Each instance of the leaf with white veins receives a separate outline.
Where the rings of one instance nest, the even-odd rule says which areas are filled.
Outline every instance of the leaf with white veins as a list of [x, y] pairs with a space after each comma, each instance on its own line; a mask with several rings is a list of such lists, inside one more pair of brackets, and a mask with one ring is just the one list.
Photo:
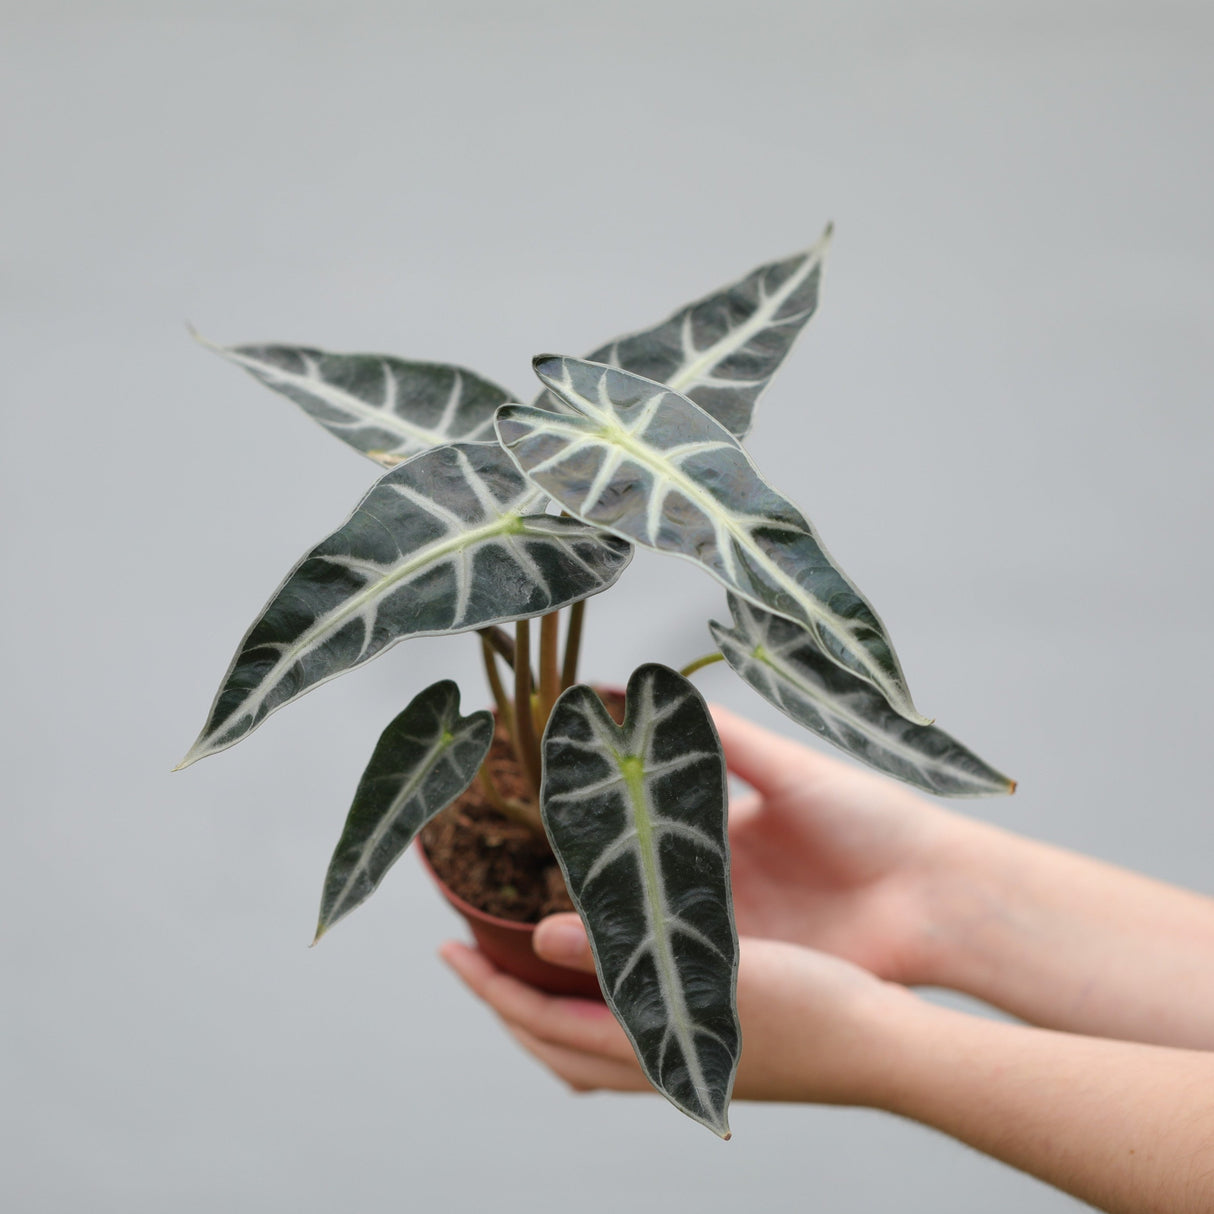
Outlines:
[[504, 405], [497, 413], [497, 434], [524, 472], [571, 514], [625, 538], [698, 563], [732, 591], [763, 608], [803, 624], [832, 659], [876, 685], [898, 712], [919, 724], [931, 723], [914, 708], [893, 646], [876, 612], [828, 555], [807, 519], [764, 480], [739, 442], [694, 403], [662, 385], [633, 374], [576, 359], [546, 356], [535, 360], [537, 375], [576, 414], [556, 413], [524, 405]]
[[485, 709], [462, 718], [459, 714], [460, 692], [453, 680], [443, 680], [422, 691], [383, 731], [358, 786], [345, 825], [325, 876], [316, 940], [375, 891], [388, 870], [430, 819], [457, 798], [471, 783], [492, 742], [494, 731], [493, 715]]
[[[591, 353], [587, 360], [627, 370], [663, 384], [688, 397], [740, 439], [749, 433], [757, 401], [802, 329], [817, 309], [823, 263], [833, 230], [828, 226], [818, 244], [794, 256], [762, 265], [743, 278], [681, 308], [658, 325], [620, 337]], [[552, 407], [541, 398], [536, 405]]]
[[579, 684], [558, 699], [545, 734], [541, 807], [546, 828], [576, 906], [586, 925], [604, 997], [632, 1042], [647, 1078], [677, 1107], [724, 1138], [729, 1136], [727, 1111], [741, 1046], [735, 1003], [738, 950], [732, 911], [726, 826], [726, 775], [720, 744], [701, 695], [687, 680], [664, 666], [640, 666], [628, 683], [624, 724], [617, 727], [594, 690]]
[[824, 656], [804, 628], [730, 595], [729, 604], [736, 626], [731, 630], [713, 621], [708, 625], [727, 662], [751, 687], [790, 718], [869, 766], [932, 794], [946, 797], [1009, 794], [1016, 788], [1012, 782], [940, 728], [913, 724], [892, 710], [877, 691]]
[[309, 416], [336, 437], [383, 466], [392, 467], [418, 452], [453, 441], [493, 441], [492, 419], [496, 407], [514, 398], [495, 384], [463, 368], [447, 364], [410, 361], [387, 355], [333, 353], [308, 347], [285, 345], [248, 345], [225, 347], [200, 339], [204, 345], [245, 370], [267, 386], [291, 399]]
[[316, 686], [364, 663], [404, 637], [448, 634], [546, 613], [604, 590], [615, 581], [631, 557], [630, 546], [576, 520], [541, 513], [547, 500], [518, 470], [497, 443], [450, 444], [423, 452], [383, 475], [341, 527], [310, 552], [293, 568], [245, 637], [223, 681], [204, 729], [180, 767], [238, 742], [272, 712]]

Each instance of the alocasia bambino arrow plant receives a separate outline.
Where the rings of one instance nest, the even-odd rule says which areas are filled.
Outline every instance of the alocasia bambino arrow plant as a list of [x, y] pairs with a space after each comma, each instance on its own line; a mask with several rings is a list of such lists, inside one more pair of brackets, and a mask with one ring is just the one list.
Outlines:
[[[282, 706], [408, 637], [476, 632], [501, 729], [513, 748], [525, 793], [497, 788], [486, 762], [496, 725], [488, 710], [461, 716], [459, 688], [447, 679], [420, 691], [384, 731], [358, 786], [323, 886], [317, 938], [367, 898], [423, 827], [478, 780], [494, 809], [534, 831], [554, 853], [591, 941], [602, 991], [654, 1086], [683, 1111], [727, 1138], [727, 1109], [741, 1047], [734, 997], [738, 958], [729, 880], [725, 764], [711, 718], [689, 675], [722, 658], [754, 689], [796, 722], [882, 772], [942, 796], [1006, 793], [1014, 785], [916, 710], [887, 631], [873, 607], [827, 553], [809, 520], [761, 474], [743, 445], [760, 395], [816, 307], [829, 230], [809, 251], [771, 263], [674, 313], [661, 324], [617, 339], [583, 359], [545, 355], [533, 361], [543, 388], [530, 406], [463, 367], [281, 345], [214, 347], [360, 452], [387, 468], [345, 521], [292, 567], [240, 644], [201, 733], [180, 766], [236, 744]], [[616, 584], [638, 544], [697, 564], [725, 588], [733, 627], [708, 623], [718, 650], [681, 670], [646, 663], [628, 679], [622, 725], [577, 677], [586, 599]]]

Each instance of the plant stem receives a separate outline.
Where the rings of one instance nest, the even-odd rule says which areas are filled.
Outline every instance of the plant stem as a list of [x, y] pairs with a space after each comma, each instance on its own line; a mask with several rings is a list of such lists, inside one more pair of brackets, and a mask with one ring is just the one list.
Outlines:
[[515, 659], [515, 650], [513, 641], [505, 630], [497, 626], [491, 626], [477, 630], [483, 640], [487, 642], [505, 661], [513, 669]]
[[524, 619], [516, 623], [515, 703], [516, 749], [537, 804], [540, 784], [541, 756], [533, 717], [530, 654], [530, 628], [528, 620]]
[[501, 680], [497, 665], [494, 647], [482, 631], [482, 655], [488, 680], [498, 712], [498, 720], [506, 732], [510, 735], [512, 743], [516, 743], [513, 708]]
[[561, 691], [559, 653], [559, 634], [560, 618], [559, 611], [552, 611], [541, 618], [539, 669], [539, 719], [544, 726]]
[[505, 815], [509, 815], [509, 811], [503, 798], [496, 787], [486, 765], [482, 763], [478, 771], [479, 782], [486, 798], [494, 808]]
[[690, 663], [683, 668], [679, 672], [683, 677], [688, 678], [697, 671], [702, 668], [720, 661], [724, 661], [724, 655], [718, 652], [703, 656]]
[[513, 799], [504, 798], [495, 785], [486, 765], [482, 764], [478, 772], [481, 788], [492, 807], [509, 819], [534, 832], [543, 835], [543, 827], [535, 806], [526, 804]]
[[564, 690], [576, 684], [586, 602], [584, 598], [571, 605], [566, 636], [564, 658], [561, 677], [561, 689]]

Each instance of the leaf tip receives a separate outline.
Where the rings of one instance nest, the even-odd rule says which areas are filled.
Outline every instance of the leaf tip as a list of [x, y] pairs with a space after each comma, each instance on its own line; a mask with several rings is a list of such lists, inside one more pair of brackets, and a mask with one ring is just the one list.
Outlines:
[[201, 334], [191, 322], [187, 321], [185, 323], [187, 332], [192, 339], [205, 348], [225, 356], [227, 352], [224, 348]]
[[536, 375], [546, 384], [557, 377], [557, 373], [563, 357], [549, 352], [533, 356], [532, 367]]
[[928, 718], [920, 712], [906, 695], [899, 696], [896, 700], [883, 686], [877, 688], [885, 697], [887, 704], [903, 719], [919, 727], [927, 728], [934, 725], [936, 718]]
[[211, 752], [204, 747], [201, 736], [172, 770], [174, 772], [183, 770]]
[[1007, 795], [1013, 795], [1016, 791], [1018, 787], [1018, 781], [1011, 779], [1006, 779], [1007, 791]]
[[316, 945], [326, 933], [327, 925], [322, 921], [318, 923], [314, 937], [308, 947], [313, 949]]

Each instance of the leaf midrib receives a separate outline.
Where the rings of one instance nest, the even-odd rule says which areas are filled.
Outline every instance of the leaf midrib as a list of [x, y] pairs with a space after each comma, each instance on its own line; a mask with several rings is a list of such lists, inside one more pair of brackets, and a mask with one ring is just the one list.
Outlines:
[[681, 986], [664, 917], [666, 906], [664, 886], [657, 868], [657, 855], [654, 843], [654, 828], [650, 816], [643, 769], [636, 771], [617, 754], [616, 761], [624, 778], [632, 810], [638, 851], [646, 894], [645, 906], [655, 908], [649, 923], [657, 969], [673, 1026], [688, 1069], [688, 1074], [704, 1109], [711, 1114], [712, 1106], [694, 1042], [691, 1023], [682, 997]]

